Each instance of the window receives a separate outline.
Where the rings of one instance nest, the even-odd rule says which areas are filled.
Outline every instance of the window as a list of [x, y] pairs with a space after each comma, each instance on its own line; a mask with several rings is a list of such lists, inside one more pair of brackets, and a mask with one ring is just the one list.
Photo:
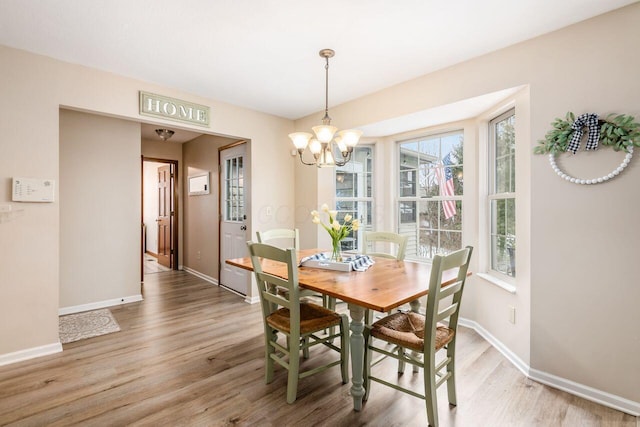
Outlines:
[[490, 123], [489, 148], [489, 181], [488, 204], [490, 255], [490, 269], [510, 277], [515, 277], [516, 232], [515, 227], [516, 220], [515, 211], [516, 207], [515, 186], [515, 111], [512, 109], [493, 119]]
[[363, 225], [357, 232], [353, 232], [342, 241], [342, 250], [359, 250], [363, 230], [373, 230], [373, 214], [372, 210], [373, 200], [373, 146], [355, 146], [352, 156], [352, 160], [344, 166], [335, 168], [336, 200], [337, 219], [341, 222], [346, 214], [350, 214], [354, 219], [358, 218]]
[[242, 222], [245, 218], [243, 175], [243, 156], [228, 158], [225, 162], [224, 191], [225, 204], [224, 215], [225, 221], [231, 221]]
[[407, 259], [430, 260], [435, 254], [452, 252], [462, 247], [463, 148], [463, 131], [458, 131], [429, 136], [399, 143], [398, 210], [398, 232], [409, 236], [406, 255]]

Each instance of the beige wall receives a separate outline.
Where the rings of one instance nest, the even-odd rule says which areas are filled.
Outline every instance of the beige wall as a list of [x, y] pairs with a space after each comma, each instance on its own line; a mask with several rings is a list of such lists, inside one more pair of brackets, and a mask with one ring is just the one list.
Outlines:
[[189, 196], [186, 191], [183, 198], [185, 231], [184, 266], [219, 281], [219, 157], [218, 148], [234, 141], [232, 139], [207, 135], [203, 135], [183, 145], [184, 169], [183, 182], [184, 188], [188, 188], [187, 179], [190, 174], [196, 174], [200, 172], [209, 172], [210, 186], [210, 193], [205, 195], [199, 195]]
[[83, 305], [120, 298], [140, 295], [140, 219], [141, 214], [140, 197], [140, 123], [66, 110], [60, 110], [60, 277], [60, 307], [64, 308]]
[[[518, 291], [512, 295], [475, 276], [468, 283], [473, 290], [463, 304], [470, 307], [466, 313], [531, 368], [636, 402], [640, 402], [640, 373], [637, 356], [640, 352], [640, 312], [637, 308], [640, 290], [635, 284], [640, 268], [636, 258], [640, 232], [633, 215], [640, 209], [637, 187], [640, 177], [637, 159], [615, 180], [597, 186], [580, 186], [560, 180], [551, 169], [546, 156], [532, 156], [531, 152], [537, 140], [543, 138], [555, 117], [563, 117], [566, 112], [626, 113], [640, 118], [640, 81], [637, 77], [640, 59], [635, 53], [640, 35], [640, 3], [632, 5], [561, 30], [398, 85], [331, 109], [334, 124], [341, 128], [361, 126], [504, 89], [528, 85], [528, 93], [520, 94], [522, 103], [516, 114], [529, 120], [518, 135], [518, 178]], [[575, 172], [598, 177], [610, 171], [621, 161], [621, 156], [608, 148], [591, 154], [579, 153], [579, 164], [568, 165]], [[313, 192], [304, 184], [296, 187], [296, 203], [307, 204], [317, 201], [326, 191], [318, 185]], [[295, 175], [313, 184], [320, 175], [311, 168], [297, 166]], [[297, 121], [295, 129], [305, 129], [319, 121], [317, 114]], [[522, 309], [514, 326], [507, 321], [508, 304]], [[313, 238], [317, 231], [310, 222], [300, 222], [302, 235]], [[472, 269], [482, 271], [478, 258], [483, 248], [476, 248]], [[465, 224], [465, 240], [481, 226]]]
[[[56, 195], [60, 192], [59, 145], [59, 108], [64, 107], [128, 120], [150, 122], [149, 118], [138, 115], [138, 91], [143, 90], [210, 106], [212, 111], [211, 133], [236, 136], [252, 140], [250, 156], [262, 160], [252, 164], [251, 174], [255, 192], [249, 217], [257, 218], [261, 208], [267, 205], [285, 206], [292, 210], [294, 197], [292, 191], [273, 191], [274, 188], [286, 188], [293, 180], [293, 164], [285, 136], [294, 129], [291, 121], [178, 91], [5, 47], [0, 45], [0, 121], [4, 132], [0, 146], [0, 172], [4, 185], [0, 186], [0, 203], [11, 204], [16, 213], [11, 221], [0, 223], [0, 302], [0, 363], [9, 363], [24, 357], [31, 357], [58, 348], [58, 317], [60, 285], [60, 236], [61, 230], [60, 203], [11, 203], [10, 177], [40, 177], [57, 180]], [[131, 186], [140, 190], [140, 161], [139, 156], [136, 160], [136, 182]], [[139, 235], [140, 217], [138, 213], [135, 236]], [[159, 119], [151, 121], [155, 124], [172, 124]], [[139, 190], [134, 205], [140, 209]], [[254, 234], [254, 225], [249, 224], [248, 234]], [[115, 229], [129, 226], [123, 223], [114, 225]], [[139, 133], [135, 148], [140, 153]], [[293, 225], [293, 218], [287, 218], [289, 227]], [[201, 128], [184, 126], [197, 131]]]

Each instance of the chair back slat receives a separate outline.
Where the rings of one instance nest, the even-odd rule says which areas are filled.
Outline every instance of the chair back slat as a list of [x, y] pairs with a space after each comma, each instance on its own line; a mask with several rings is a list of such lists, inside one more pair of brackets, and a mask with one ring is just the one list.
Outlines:
[[447, 287], [441, 288], [439, 299], [443, 299], [457, 292], [459, 292], [462, 286], [462, 282], [456, 281], [456, 282], [446, 286]]
[[[407, 244], [408, 236], [390, 232], [365, 232], [363, 235], [363, 245], [362, 250], [363, 254], [399, 260], [404, 260]], [[375, 251], [376, 243], [389, 243], [396, 248], [395, 253]], [[368, 249], [370, 244], [372, 249]]]
[[438, 312], [436, 319], [437, 323], [451, 316], [458, 308], [458, 305], [459, 304], [455, 303], [450, 305], [446, 308]]
[[[296, 251], [300, 251], [300, 244], [299, 231], [296, 227], [295, 229], [274, 229], [263, 231], [258, 231], [256, 232], [258, 243], [268, 243], [274, 246], [274, 240], [282, 245], [275, 245], [284, 248], [294, 247]], [[289, 241], [285, 244], [283, 241]], [[291, 242], [293, 246], [290, 245]]]

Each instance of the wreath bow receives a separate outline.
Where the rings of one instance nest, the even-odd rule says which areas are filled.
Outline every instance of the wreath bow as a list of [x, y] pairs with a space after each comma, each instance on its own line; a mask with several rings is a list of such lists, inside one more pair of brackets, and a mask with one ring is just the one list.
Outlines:
[[594, 113], [586, 113], [577, 117], [577, 118], [571, 127], [574, 131], [571, 139], [567, 147], [566, 151], [576, 154], [580, 144], [583, 134], [583, 129], [585, 126], [589, 129], [588, 138], [586, 146], [586, 150], [597, 149], [600, 136], [600, 129], [598, 121], [598, 115]]

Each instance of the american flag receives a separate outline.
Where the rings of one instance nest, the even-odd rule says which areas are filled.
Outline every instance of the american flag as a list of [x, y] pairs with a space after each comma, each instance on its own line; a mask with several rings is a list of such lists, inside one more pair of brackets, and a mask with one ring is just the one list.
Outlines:
[[[440, 196], [445, 197], [450, 197], [455, 195], [453, 177], [451, 165], [454, 164], [451, 158], [452, 153], [450, 152], [442, 159], [442, 168], [438, 168], [437, 172], [438, 174], [439, 187], [440, 191]], [[446, 220], [456, 215], [456, 200], [443, 200], [442, 205]]]

